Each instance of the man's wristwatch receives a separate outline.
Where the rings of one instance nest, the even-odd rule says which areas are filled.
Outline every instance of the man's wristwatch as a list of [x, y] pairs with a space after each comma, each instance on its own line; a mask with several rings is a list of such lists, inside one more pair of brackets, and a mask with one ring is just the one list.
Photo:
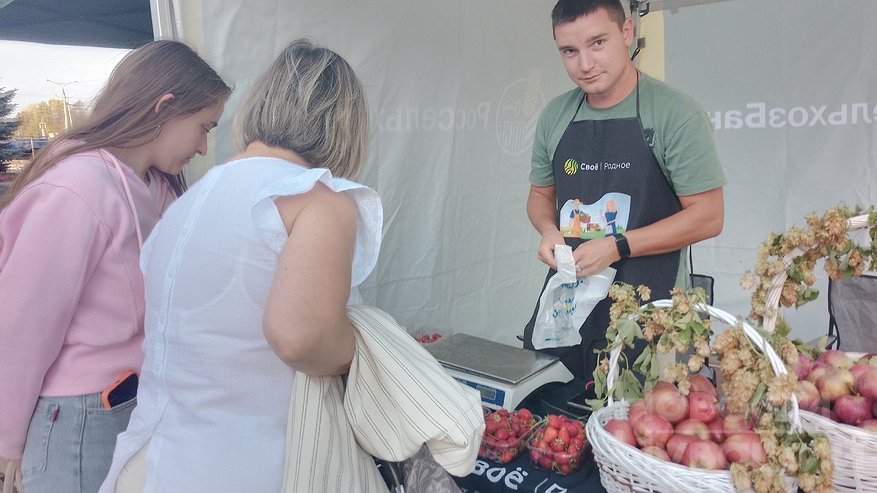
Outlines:
[[621, 234], [616, 234], [615, 237], [615, 243], [616, 247], [621, 259], [625, 259], [629, 257], [631, 253], [627, 238]]

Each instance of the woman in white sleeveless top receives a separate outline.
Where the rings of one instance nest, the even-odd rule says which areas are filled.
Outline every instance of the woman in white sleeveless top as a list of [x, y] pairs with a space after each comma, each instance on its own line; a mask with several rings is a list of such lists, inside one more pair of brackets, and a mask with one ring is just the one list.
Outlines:
[[354, 288], [364, 280], [377, 262], [383, 213], [376, 192], [354, 182], [367, 156], [368, 114], [363, 88], [348, 64], [339, 56], [306, 40], [291, 42], [255, 84], [237, 116], [236, 137], [243, 151], [226, 163], [215, 167], [170, 207], [144, 247], [140, 265], [146, 276], [146, 334], [138, 403], [126, 432], [119, 436], [111, 470], [101, 492], [122, 491], [129, 472], [120, 473], [132, 457], [145, 458], [145, 477], [135, 489], [150, 492], [280, 491], [283, 478], [286, 428], [292, 382], [298, 372], [314, 375], [337, 375], [346, 373], [355, 349], [352, 328], [345, 309]]

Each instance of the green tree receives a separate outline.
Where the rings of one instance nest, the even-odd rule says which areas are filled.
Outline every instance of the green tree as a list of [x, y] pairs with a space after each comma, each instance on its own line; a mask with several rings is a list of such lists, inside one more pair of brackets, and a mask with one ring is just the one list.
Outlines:
[[9, 161], [16, 157], [18, 153], [15, 145], [12, 140], [14, 131], [18, 126], [18, 120], [8, 118], [16, 106], [12, 101], [17, 89], [7, 90], [0, 86], [0, 172], [6, 172]]
[[[59, 99], [50, 99], [50, 100], [30, 105], [19, 112], [18, 118], [21, 123], [16, 133], [19, 138], [47, 138], [59, 135], [64, 129], [63, 102]], [[88, 105], [82, 101], [77, 101], [69, 104], [70, 115], [74, 124], [82, 123], [89, 114]]]

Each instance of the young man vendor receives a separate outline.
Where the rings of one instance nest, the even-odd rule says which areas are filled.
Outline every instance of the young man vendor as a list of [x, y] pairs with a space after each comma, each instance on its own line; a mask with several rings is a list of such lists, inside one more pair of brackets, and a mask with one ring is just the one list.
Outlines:
[[[554, 246], [565, 243], [572, 247], [578, 277], [593, 275], [611, 266], [617, 270], [615, 281], [651, 287], [653, 299], [668, 298], [672, 287], [689, 285], [684, 253], [689, 245], [720, 234], [724, 218], [723, 187], [725, 180], [713, 141], [711, 124], [705, 112], [690, 97], [638, 71], [629, 56], [633, 38], [632, 20], [627, 18], [620, 0], [559, 0], [552, 11], [553, 36], [566, 71], [577, 87], [553, 99], [541, 114], [534, 140], [527, 212], [532, 223], [541, 236], [537, 257], [551, 268], [548, 277], [555, 273]], [[605, 346], [605, 332], [609, 322], [609, 299], [600, 302], [580, 329], [582, 345], [549, 351], [559, 355], [575, 376], [589, 381], [596, 363], [594, 348]], [[525, 329], [525, 347], [531, 348], [535, 313]]]

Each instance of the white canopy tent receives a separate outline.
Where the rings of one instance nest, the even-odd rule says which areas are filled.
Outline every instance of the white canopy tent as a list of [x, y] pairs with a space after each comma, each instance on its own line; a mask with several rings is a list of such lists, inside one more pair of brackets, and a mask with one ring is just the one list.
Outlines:
[[[216, 137], [216, 156], [220, 161], [233, 153], [230, 125], [234, 110], [256, 75], [290, 39], [307, 35], [342, 54], [352, 64], [367, 88], [374, 129], [369, 164], [362, 180], [382, 194], [386, 218], [384, 242], [379, 265], [362, 290], [366, 301], [389, 311], [412, 330], [432, 328], [475, 335], [514, 345], [533, 309], [546, 269], [534, 258], [538, 237], [525, 215], [531, 142], [536, 119], [547, 101], [571, 87], [551, 38], [550, 11], [554, 1], [500, 0], [428, 2], [423, 0], [376, 0], [369, 2], [260, 0], [243, 2], [153, 0], [153, 11], [166, 16], [160, 34], [180, 37], [196, 45], [236, 87]], [[646, 11], [639, 34], [647, 40], [638, 58], [641, 69], [693, 95], [715, 119], [717, 141], [728, 178], [725, 233], [694, 247], [695, 271], [716, 277], [716, 305], [742, 316], [749, 311], [749, 294], [737, 286], [741, 275], [755, 263], [756, 249], [769, 232], [804, 224], [804, 215], [840, 204], [876, 203], [874, 109], [877, 94], [877, 65], [865, 51], [877, 38], [873, 26], [877, 17], [868, 0], [833, 1], [831, 10], [817, 0], [665, 0], [640, 3], [637, 10]], [[799, 311], [787, 313], [797, 336], [807, 340], [826, 333], [828, 319], [824, 296]], [[763, 101], [767, 109], [785, 109], [785, 126], [767, 121], [762, 129], [754, 117]], [[828, 113], [840, 113], [846, 103], [847, 123], [828, 122]], [[853, 105], [860, 114], [853, 124]], [[819, 288], [827, 282], [820, 272]]]
[[[372, 114], [373, 133], [369, 164], [362, 180], [382, 195], [386, 218], [384, 242], [378, 267], [362, 289], [365, 300], [390, 312], [412, 330], [433, 329], [467, 333], [514, 345], [532, 311], [546, 270], [534, 257], [538, 238], [525, 215], [531, 142], [536, 119], [547, 101], [571, 87], [551, 39], [550, 14], [553, 0], [497, 0], [428, 2], [424, 0], [350, 2], [335, 0], [149, 0], [155, 37], [183, 39], [198, 48], [236, 88], [215, 137], [214, 152], [194, 164], [190, 178], [198, 178], [209, 166], [232, 155], [231, 122], [236, 108], [255, 77], [288, 41], [306, 35], [342, 54], [352, 64], [366, 87]], [[635, 3], [635, 11], [649, 11], [640, 24], [645, 43], [637, 59], [642, 70], [693, 95], [714, 119], [718, 147], [727, 173], [725, 230], [721, 236], [694, 246], [695, 271], [716, 277], [716, 305], [732, 313], [746, 315], [750, 296], [737, 285], [741, 275], [755, 262], [756, 248], [769, 232], [804, 224], [804, 214], [840, 204], [877, 204], [875, 128], [877, 124], [877, 63], [868, 48], [877, 44], [877, 13], [869, 0], [654, 0]], [[828, 319], [825, 296], [796, 312], [786, 312], [797, 335], [806, 340], [827, 332]], [[0, 7], [40, 0], [0, 0]], [[827, 280], [820, 272], [818, 287], [824, 292]]]

